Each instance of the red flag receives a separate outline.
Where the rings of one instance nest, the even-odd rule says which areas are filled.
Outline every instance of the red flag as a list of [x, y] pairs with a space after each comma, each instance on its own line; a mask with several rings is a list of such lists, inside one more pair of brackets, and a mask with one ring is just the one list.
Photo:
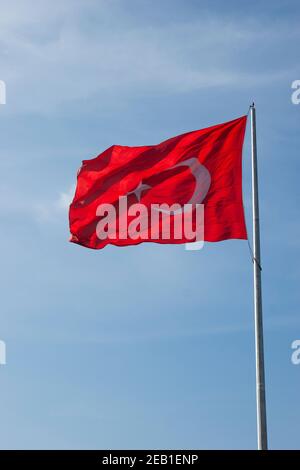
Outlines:
[[[157, 145], [132, 147], [114, 145], [92, 160], [84, 160], [77, 176], [77, 187], [73, 201], [70, 206], [69, 216], [71, 237], [70, 241], [94, 249], [102, 248], [108, 244], [120, 245], [132, 245], [147, 241], [162, 243], [184, 243], [198, 240], [197, 236], [189, 237], [183, 230], [180, 236], [173, 231], [177, 221], [186, 215], [192, 228], [195, 229], [195, 215], [199, 203], [204, 205], [204, 240], [212, 242], [228, 239], [247, 239], [242, 198], [242, 151], [247, 115], [229, 122], [176, 136]], [[168, 236], [163, 226], [163, 219], [167, 215], [171, 221]]]

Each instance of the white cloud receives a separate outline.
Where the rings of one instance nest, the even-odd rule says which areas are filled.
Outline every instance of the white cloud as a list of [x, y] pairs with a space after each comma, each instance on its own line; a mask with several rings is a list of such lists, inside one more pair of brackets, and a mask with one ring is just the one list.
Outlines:
[[73, 184], [69, 189], [69, 190], [65, 192], [61, 192], [58, 199], [57, 204], [58, 209], [60, 209], [64, 210], [68, 209], [73, 199], [75, 191], [75, 184]]
[[0, 214], [7, 217], [18, 215], [26, 216], [34, 220], [39, 223], [42, 222], [54, 222], [60, 220], [67, 220], [68, 214], [69, 206], [74, 196], [75, 188], [75, 184], [72, 184], [67, 191], [60, 192], [57, 196], [53, 195], [53, 199], [48, 200], [38, 197], [34, 198], [28, 194], [13, 191], [11, 187], [1, 185], [0, 190]]
[[60, 192], [57, 198], [53, 198], [53, 200], [33, 202], [29, 205], [30, 210], [32, 215], [36, 221], [41, 222], [52, 222], [61, 219], [67, 220], [68, 216], [69, 206], [73, 199], [75, 191], [75, 184], [72, 184], [67, 191]]

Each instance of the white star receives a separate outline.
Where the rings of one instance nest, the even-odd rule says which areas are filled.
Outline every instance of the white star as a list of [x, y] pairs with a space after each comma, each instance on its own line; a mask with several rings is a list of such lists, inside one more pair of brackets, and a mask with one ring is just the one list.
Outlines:
[[152, 187], [146, 184], [142, 183], [142, 180], [137, 187], [136, 186], [135, 190], [128, 193], [127, 196], [131, 194], [135, 194], [139, 202], [140, 202], [141, 198], [141, 195], [144, 190], [151, 188]]

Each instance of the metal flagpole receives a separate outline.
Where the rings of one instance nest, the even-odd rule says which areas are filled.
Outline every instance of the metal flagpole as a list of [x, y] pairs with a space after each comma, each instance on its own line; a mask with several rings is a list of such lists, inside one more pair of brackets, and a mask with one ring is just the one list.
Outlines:
[[254, 103], [250, 106], [251, 114], [251, 143], [252, 165], [252, 194], [253, 216], [253, 254], [254, 276], [254, 306], [255, 328], [256, 373], [256, 389], [257, 411], [257, 424], [258, 450], [265, 450], [268, 448], [267, 437], [266, 403], [265, 394], [264, 348], [263, 341], [262, 299], [261, 284], [261, 267], [260, 244], [259, 204], [258, 195], [257, 153], [256, 132], [256, 112]]

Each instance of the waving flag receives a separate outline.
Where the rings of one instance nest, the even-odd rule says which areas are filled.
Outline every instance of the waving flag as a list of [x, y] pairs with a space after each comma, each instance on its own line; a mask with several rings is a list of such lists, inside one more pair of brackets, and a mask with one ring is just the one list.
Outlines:
[[[171, 243], [184, 243], [198, 240], [195, 229], [197, 211], [199, 207], [203, 207], [203, 240], [213, 242], [229, 239], [247, 239], [242, 198], [242, 151], [247, 115], [232, 121], [173, 137], [157, 145], [131, 147], [118, 145], [112, 146], [92, 160], [84, 160], [77, 176], [77, 187], [73, 201], [70, 206], [69, 216], [71, 237], [70, 241], [89, 248], [100, 249], [108, 244], [121, 245], [132, 245], [144, 242]], [[185, 231], [178, 235], [175, 225], [185, 217], [189, 220], [192, 236], [188, 236]], [[164, 226], [164, 216], [172, 220], [167, 235]]]

